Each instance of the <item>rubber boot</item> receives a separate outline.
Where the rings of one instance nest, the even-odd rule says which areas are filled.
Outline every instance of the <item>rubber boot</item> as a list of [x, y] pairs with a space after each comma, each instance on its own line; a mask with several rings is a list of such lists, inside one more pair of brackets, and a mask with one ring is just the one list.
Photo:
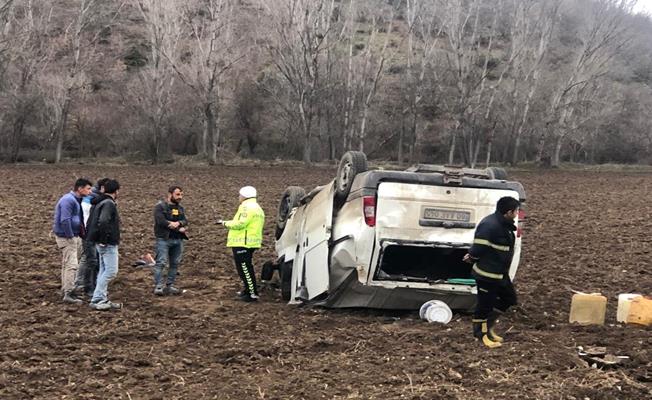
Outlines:
[[473, 319], [473, 334], [477, 339], [481, 340], [484, 345], [489, 348], [496, 348], [502, 345], [500, 342], [492, 340], [488, 334], [488, 325], [486, 319]]
[[504, 338], [500, 336], [495, 332], [494, 328], [499, 315], [498, 313], [494, 311], [494, 312], [490, 313], [490, 314], [487, 320], [488, 331], [488, 335], [491, 340], [495, 342], [502, 343], [504, 342]]

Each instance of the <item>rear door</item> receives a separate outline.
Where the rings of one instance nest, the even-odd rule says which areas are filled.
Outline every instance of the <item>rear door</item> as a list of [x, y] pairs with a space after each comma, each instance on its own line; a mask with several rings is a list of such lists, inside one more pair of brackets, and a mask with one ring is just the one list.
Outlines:
[[297, 256], [294, 261], [293, 268], [293, 280], [295, 292], [294, 296], [307, 300], [311, 300], [329, 290], [329, 242], [331, 235], [332, 223], [334, 186], [332, 181], [315, 195], [305, 207], [302, 226], [299, 232], [298, 243], [299, 247]]
[[[392, 182], [384, 182], [379, 185], [376, 215], [377, 247], [382, 250], [383, 242], [410, 242], [423, 244], [434, 243], [445, 243], [453, 247], [471, 247], [476, 226], [482, 218], [494, 212], [497, 201], [504, 196], [512, 196], [518, 199], [518, 193], [511, 190], [474, 188], [411, 184]], [[369, 278], [373, 277], [378, 260], [379, 250], [371, 262]]]

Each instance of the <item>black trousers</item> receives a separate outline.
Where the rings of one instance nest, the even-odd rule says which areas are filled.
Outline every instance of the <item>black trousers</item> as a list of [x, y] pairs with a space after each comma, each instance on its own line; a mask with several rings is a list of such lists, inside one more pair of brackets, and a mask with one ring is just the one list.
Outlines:
[[480, 320], [484, 320], [488, 318], [495, 308], [503, 312], [510, 307], [517, 304], [517, 298], [515, 290], [511, 280], [507, 279], [499, 281], [489, 281], [477, 279], [477, 303], [473, 318]]
[[79, 264], [76, 281], [76, 287], [83, 287], [86, 294], [88, 295], [92, 295], [95, 289], [99, 267], [99, 262], [96, 248], [95, 247], [95, 243], [84, 239], [82, 243], [83, 247], [83, 252]]
[[244, 285], [244, 293], [258, 295], [258, 293], [255, 275], [252, 259], [255, 249], [250, 248], [234, 247], [232, 250], [237, 271]]

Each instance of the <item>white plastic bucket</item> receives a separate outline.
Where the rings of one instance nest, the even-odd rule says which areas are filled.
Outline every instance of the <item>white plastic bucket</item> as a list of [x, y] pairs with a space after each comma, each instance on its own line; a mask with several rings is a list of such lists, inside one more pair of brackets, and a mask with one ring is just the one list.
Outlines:
[[431, 300], [425, 303], [421, 306], [419, 311], [419, 315], [421, 319], [426, 319], [426, 312], [429, 307], [435, 302], [438, 300]]
[[420, 316], [423, 315], [422, 318], [431, 323], [435, 322], [439, 323], [446, 324], [451, 321], [453, 314], [450, 308], [447, 304], [441, 301], [437, 300], [431, 300], [423, 305], [420, 310]]
[[618, 299], [617, 318], [617, 322], [626, 323], [631, 303], [634, 299], [642, 296], [639, 294], [623, 293], [625, 294], [619, 294]]

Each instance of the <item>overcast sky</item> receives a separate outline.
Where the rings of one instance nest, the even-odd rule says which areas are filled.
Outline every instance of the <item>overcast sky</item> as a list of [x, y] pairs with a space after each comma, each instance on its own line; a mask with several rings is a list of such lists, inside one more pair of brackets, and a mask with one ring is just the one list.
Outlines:
[[634, 10], [636, 11], [640, 11], [645, 12], [652, 15], [652, 0], [638, 0], [637, 4]]

